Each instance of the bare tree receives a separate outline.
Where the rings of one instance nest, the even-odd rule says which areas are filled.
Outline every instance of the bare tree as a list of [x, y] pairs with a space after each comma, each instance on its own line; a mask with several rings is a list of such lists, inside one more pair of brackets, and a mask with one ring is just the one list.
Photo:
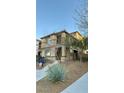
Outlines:
[[[75, 16], [73, 17], [78, 28], [80, 32], [87, 36], [88, 32], [88, 5], [87, 0], [84, 0], [85, 2], [84, 6], [85, 5], [84, 7], [81, 3], [80, 7], [76, 9], [75, 10]], [[79, 1], [82, 3], [83, 0], [81, 0]], [[82, 7], [83, 7], [83, 8], [82, 9]]]
[[83, 55], [83, 50], [87, 50], [88, 48], [88, 0], [79, 0], [80, 4], [79, 8], [75, 9], [75, 16], [73, 17], [77, 27], [80, 33], [83, 34], [84, 37], [83, 40], [82, 40], [79, 42], [77, 42], [77, 47], [79, 47], [79, 51], [80, 61], [81, 63]]

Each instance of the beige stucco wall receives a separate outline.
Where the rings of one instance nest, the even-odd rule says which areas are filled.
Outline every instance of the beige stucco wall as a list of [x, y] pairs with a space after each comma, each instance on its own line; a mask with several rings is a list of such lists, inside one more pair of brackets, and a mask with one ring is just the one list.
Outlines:
[[52, 45], [55, 45], [57, 43], [57, 39], [56, 35], [52, 35], [51, 34], [50, 39], [52, 43]]
[[81, 40], [83, 39], [83, 36], [82, 36], [77, 32], [72, 34], [76, 39]]
[[52, 40], [56, 40], [57, 39], [56, 35], [51, 35], [50, 38]]
[[44, 48], [46, 46], [47, 42], [47, 40], [45, 39], [41, 39], [42, 44], [41, 42], [41, 48]]
[[62, 33], [61, 36], [61, 44], [64, 44], [65, 43], [66, 33]]
[[76, 33], [76, 35], [77, 39], [82, 40], [83, 39], [82, 35], [81, 37], [79, 33]]
[[55, 53], [55, 48], [51, 48], [51, 56], [56, 56]]
[[[47, 44], [47, 41], [48, 39], [52, 41], [53, 42], [55, 43], [52, 43], [56, 45], [57, 41], [57, 36], [55, 35], [50, 35], [52, 36], [42, 39], [41, 38], [41, 43], [42, 41], [41, 46], [42, 56], [46, 56], [45, 53], [45, 48]], [[61, 61], [68, 59], [69, 59], [69, 55], [70, 51], [69, 50], [67, 54], [66, 47], [63, 45], [62, 48], [62, 52]], [[46, 57], [49, 59], [54, 60], [56, 59], [55, 48], [50, 48], [50, 56]], [[62, 34], [61, 32], [61, 44], [63, 44], [65, 43], [65, 39], [67, 35], [64, 31]], [[80, 40], [84, 37], [80, 36], [80, 34], [79, 33], [76, 33], [72, 35], [76, 37], [75, 38], [79, 39]], [[70, 58], [71, 59], [72, 59], [71, 55]], [[43, 50], [43, 48], [44, 48], [44, 49]]]

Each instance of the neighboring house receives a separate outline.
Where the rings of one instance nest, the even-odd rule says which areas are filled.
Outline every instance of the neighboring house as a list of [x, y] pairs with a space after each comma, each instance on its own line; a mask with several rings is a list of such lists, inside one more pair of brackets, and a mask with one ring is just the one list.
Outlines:
[[[63, 61], [70, 58], [70, 59], [74, 58], [74, 55], [76, 60], [78, 57], [78, 50], [74, 49], [70, 49], [66, 44], [67, 41], [66, 40], [67, 37], [69, 37], [69, 40], [72, 41], [77, 41], [83, 39], [83, 38], [80, 34], [80, 33], [76, 31], [77, 32], [72, 33], [68, 33], [68, 32], [64, 30], [65, 31], [57, 32], [58, 33], [53, 33], [49, 35], [42, 37], [41, 38], [40, 51], [41, 49], [41, 55], [48, 58], [48, 59], [55, 60], [59, 60]], [[73, 53], [73, 55], [69, 55], [71, 54]]]
[[83, 39], [82, 35], [77, 31], [75, 32], [69, 33], [72, 35], [76, 38], [76, 39], [81, 40]]
[[39, 51], [40, 53], [40, 49], [41, 41], [37, 39], [36, 39], [36, 54], [37, 56]]

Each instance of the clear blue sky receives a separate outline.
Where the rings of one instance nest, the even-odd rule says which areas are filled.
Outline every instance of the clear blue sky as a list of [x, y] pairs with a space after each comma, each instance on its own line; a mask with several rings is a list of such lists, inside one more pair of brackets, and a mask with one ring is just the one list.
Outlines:
[[[46, 35], [50, 34], [51, 33], [60, 31], [64, 29], [65, 29], [70, 32], [77, 31], [78, 31], [77, 26], [76, 28], [75, 22], [73, 18], [75, 15], [75, 11], [74, 11], [77, 7], [78, 9], [81, 3], [82, 3], [82, 6], [80, 7], [84, 7], [85, 6], [84, 1], [87, 1], [85, 0], [36, 0], [36, 38], [38, 39], [43, 36]], [[81, 1], [82, 1], [84, 2], [80, 2]]]

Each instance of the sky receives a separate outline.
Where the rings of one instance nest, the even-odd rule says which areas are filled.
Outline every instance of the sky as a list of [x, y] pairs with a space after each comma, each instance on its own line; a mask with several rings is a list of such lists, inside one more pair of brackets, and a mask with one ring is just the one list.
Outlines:
[[50, 34], [54, 32], [58, 32], [64, 30], [69, 31], [67, 32], [71, 32], [78, 31], [78, 29], [73, 18], [74, 16], [75, 18], [75, 9], [79, 8], [81, 5], [81, 7], [85, 7], [85, 1], [87, 0], [36, 0], [36, 38], [39, 39], [43, 36]]

